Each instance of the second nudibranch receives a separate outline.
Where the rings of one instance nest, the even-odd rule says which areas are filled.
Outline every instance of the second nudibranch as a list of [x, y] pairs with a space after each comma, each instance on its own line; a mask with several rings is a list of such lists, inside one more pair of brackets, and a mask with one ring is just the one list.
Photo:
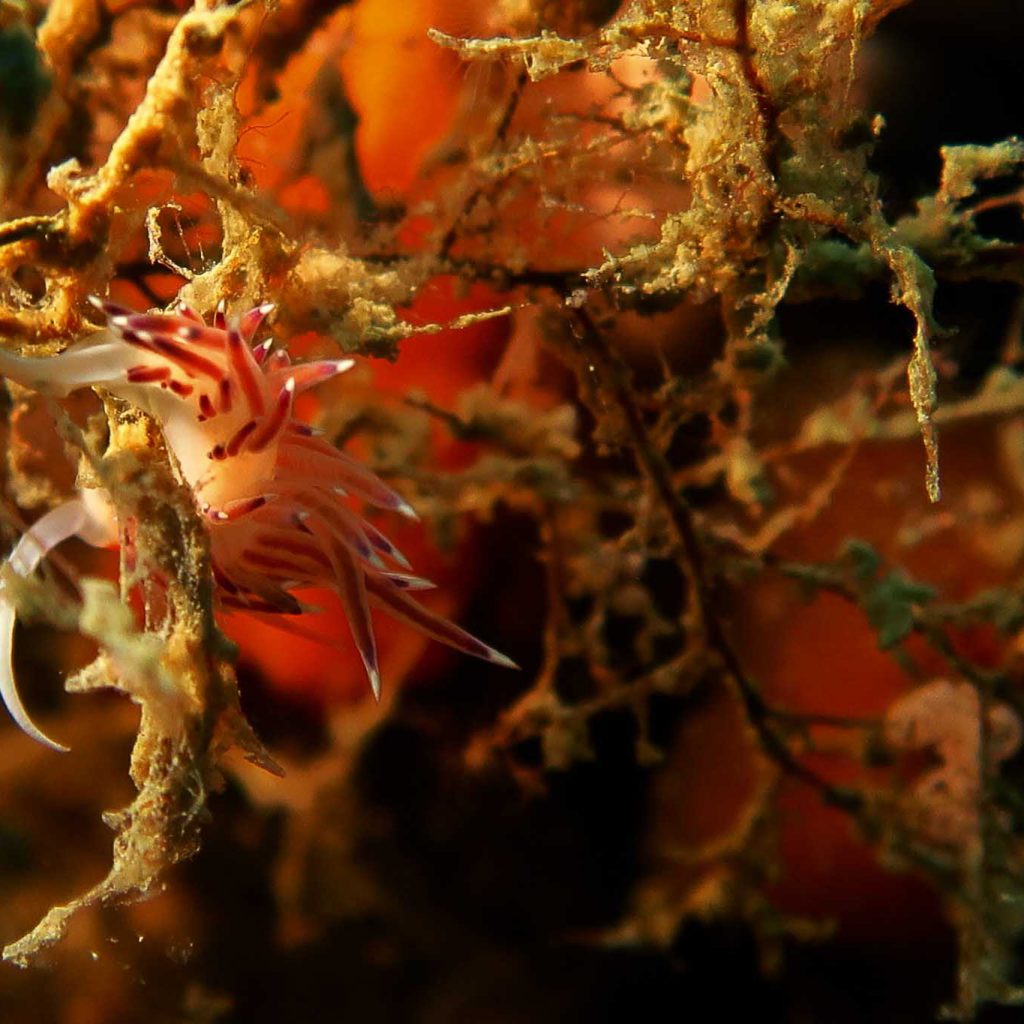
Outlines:
[[[213, 570], [221, 605], [262, 614], [298, 615], [303, 608], [291, 590], [326, 586], [338, 592], [374, 694], [380, 696], [380, 675], [369, 606], [376, 605], [443, 643], [490, 662], [513, 667], [511, 660], [409, 597], [409, 592], [432, 585], [406, 572], [410, 565], [385, 536], [352, 508], [351, 500], [415, 517], [405, 500], [367, 469], [329, 443], [294, 415], [294, 396], [351, 368], [352, 359], [292, 363], [286, 351], [272, 351], [271, 340], [252, 345], [256, 332], [273, 307], [264, 304], [230, 321], [220, 306], [209, 324], [184, 304], [171, 313], [141, 313], [91, 297], [108, 326], [49, 358], [22, 357], [0, 350], [0, 374], [46, 394], [64, 396], [80, 388], [99, 387], [139, 407], [155, 419], [209, 529]], [[85, 492], [77, 499], [44, 515], [20, 540], [7, 563], [19, 575], [30, 574], [48, 550], [73, 534], [95, 545], [117, 540], [109, 504], [100, 492]], [[15, 610], [0, 585], [0, 696], [23, 731], [57, 749], [63, 749], [33, 725], [17, 694], [11, 660]]]

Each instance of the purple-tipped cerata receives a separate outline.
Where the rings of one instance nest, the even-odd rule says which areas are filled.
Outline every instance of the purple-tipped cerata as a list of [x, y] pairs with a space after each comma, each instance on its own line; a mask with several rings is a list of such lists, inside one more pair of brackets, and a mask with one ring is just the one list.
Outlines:
[[[100, 387], [142, 408], [160, 424], [167, 444], [208, 526], [220, 605], [266, 614], [296, 615], [302, 609], [291, 590], [327, 586], [339, 594], [374, 694], [380, 696], [380, 675], [369, 607], [377, 606], [445, 644], [498, 665], [513, 666], [508, 658], [419, 604], [409, 593], [431, 585], [402, 571], [410, 567], [397, 549], [353, 509], [349, 499], [416, 518], [408, 503], [370, 471], [340, 451], [295, 417], [294, 396], [351, 368], [351, 359], [292, 364], [286, 352], [272, 352], [269, 341], [253, 346], [253, 336], [273, 307], [265, 304], [231, 320], [220, 306], [209, 324], [185, 305], [169, 313], [140, 313], [92, 297], [91, 302], [106, 318], [107, 327], [50, 358], [21, 357], [0, 350], [0, 373], [39, 391], [62, 396], [83, 387]], [[16, 573], [29, 574], [49, 549], [73, 534], [96, 544], [116, 538], [108, 504], [98, 492], [84, 492], [80, 498], [43, 516], [19, 543], [7, 562]], [[0, 585], [0, 674], [0, 696], [19, 725], [32, 736], [61, 750], [32, 724], [16, 693], [11, 665], [14, 612]]]

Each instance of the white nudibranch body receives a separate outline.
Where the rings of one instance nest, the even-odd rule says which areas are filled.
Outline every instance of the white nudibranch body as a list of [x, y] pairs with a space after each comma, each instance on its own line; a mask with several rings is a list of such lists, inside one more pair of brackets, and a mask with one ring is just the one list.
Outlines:
[[[252, 347], [252, 338], [273, 306], [262, 305], [229, 322], [220, 307], [208, 327], [197, 313], [183, 305], [168, 314], [143, 314], [97, 299], [90, 300], [106, 317], [108, 326], [49, 358], [20, 357], [0, 349], [0, 374], [41, 392], [61, 396], [83, 387], [99, 387], [140, 407], [159, 423], [168, 447], [209, 528], [213, 569], [220, 605], [261, 614], [298, 615], [303, 609], [291, 590], [325, 586], [338, 592], [374, 694], [379, 697], [381, 683], [369, 606], [378, 606], [424, 633], [463, 652], [500, 665], [515, 667], [508, 658], [412, 599], [408, 591], [430, 588], [430, 582], [402, 572], [410, 565], [386, 537], [349, 507], [346, 497], [415, 518], [415, 513], [401, 496], [294, 416], [294, 396], [351, 368], [353, 360], [329, 360], [292, 364], [286, 351], [272, 352], [270, 341]], [[117, 534], [110, 503], [102, 491], [88, 491], [47, 513], [18, 541], [6, 564], [18, 575], [30, 575], [50, 549], [73, 535], [97, 546], [116, 542]], [[11, 667], [15, 611], [0, 584], [0, 697], [19, 726], [33, 738], [63, 751], [32, 723], [18, 696]]]

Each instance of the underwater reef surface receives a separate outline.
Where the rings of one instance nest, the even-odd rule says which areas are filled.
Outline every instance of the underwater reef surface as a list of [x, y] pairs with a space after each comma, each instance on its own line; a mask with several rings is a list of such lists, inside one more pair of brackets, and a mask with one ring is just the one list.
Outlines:
[[5, 564], [0, 576], [0, 694], [13, 719], [0, 725], [0, 1020], [58, 1022], [335, 1020], [597, 1022], [733, 1015], [773, 1021], [1015, 1020], [1021, 998], [1024, 477], [1024, 102], [1017, 84], [1024, 12], [1008, 0], [692, 0], [408, 0], [254, 1], [0, 0], [0, 308]]

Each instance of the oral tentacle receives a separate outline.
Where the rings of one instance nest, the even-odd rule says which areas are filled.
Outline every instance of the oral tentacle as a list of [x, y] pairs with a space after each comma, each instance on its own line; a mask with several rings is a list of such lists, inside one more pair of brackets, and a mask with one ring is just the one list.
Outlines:
[[123, 379], [128, 367], [138, 363], [138, 355], [105, 330], [71, 346], [55, 357], [22, 356], [0, 349], [0, 376], [12, 379], [41, 393], [61, 397], [83, 387], [114, 385]]
[[[100, 522], [101, 505], [83, 496], [56, 507], [45, 514], [20, 538], [8, 558], [6, 563], [14, 573], [22, 577], [30, 576], [49, 552], [62, 542], [76, 535], [96, 546], [110, 539], [111, 524]], [[11, 716], [20, 729], [32, 738], [56, 751], [67, 752], [68, 748], [44, 734], [30, 717], [19, 695], [13, 671], [13, 646], [16, 611], [6, 592], [6, 588], [0, 579], [0, 643], [5, 648], [0, 655], [0, 697]]]

